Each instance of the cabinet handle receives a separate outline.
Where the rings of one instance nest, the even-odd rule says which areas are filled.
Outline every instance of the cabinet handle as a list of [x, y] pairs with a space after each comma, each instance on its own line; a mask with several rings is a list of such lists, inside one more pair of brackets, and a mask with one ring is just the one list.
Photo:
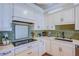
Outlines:
[[45, 42], [41, 41], [42, 45], [44, 45], [44, 43]]
[[61, 18], [61, 22], [63, 22], [63, 20], [65, 19]]
[[0, 55], [6, 55], [12, 52], [10, 51], [9, 51], [5, 53], [0, 53]]
[[41, 26], [37, 26], [38, 30], [40, 27]]
[[53, 28], [53, 26], [50, 27]]
[[30, 52], [26, 54], [31, 54], [33, 52]]
[[49, 28], [49, 25], [46, 27]]
[[60, 46], [59, 49], [60, 53], [62, 50], [62, 48]]

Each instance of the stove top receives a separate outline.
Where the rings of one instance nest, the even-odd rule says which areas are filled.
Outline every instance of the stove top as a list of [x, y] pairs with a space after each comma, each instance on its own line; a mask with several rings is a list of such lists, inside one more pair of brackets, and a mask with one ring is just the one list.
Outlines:
[[13, 43], [14, 46], [18, 46], [24, 44], [26, 44], [37, 40], [34, 39], [27, 39], [23, 40], [14, 42]]

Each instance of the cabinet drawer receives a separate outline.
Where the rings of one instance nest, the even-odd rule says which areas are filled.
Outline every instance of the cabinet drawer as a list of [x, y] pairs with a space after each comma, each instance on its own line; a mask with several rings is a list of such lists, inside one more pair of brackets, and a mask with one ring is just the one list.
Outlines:
[[33, 56], [33, 51], [34, 50], [30, 49], [28, 50], [27, 50], [17, 53], [16, 56]]
[[3, 51], [0, 52], [0, 56], [14, 56], [14, 49], [11, 49]]

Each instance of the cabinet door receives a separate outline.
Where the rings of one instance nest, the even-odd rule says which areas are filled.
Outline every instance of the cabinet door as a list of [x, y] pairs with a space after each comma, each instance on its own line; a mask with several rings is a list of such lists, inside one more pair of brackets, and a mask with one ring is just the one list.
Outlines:
[[76, 15], [75, 24], [75, 29], [78, 30], [79, 30], [79, 6], [77, 6], [75, 11], [76, 11], [75, 17]]
[[53, 15], [49, 15], [48, 21], [46, 22], [50, 22], [48, 24], [48, 29], [51, 30], [55, 30], [55, 23], [54, 16]]
[[49, 39], [45, 39], [45, 48], [46, 52], [50, 54], [51, 53], [50, 49], [51, 50], [50, 44], [51, 44]]
[[49, 29], [50, 31], [50, 22], [51, 18], [50, 15], [46, 15], [44, 16], [45, 18], [44, 17], [45, 23], [45, 29], [48, 30]]
[[39, 24], [35, 24], [34, 26], [34, 30], [43, 30], [41, 23], [39, 26]]
[[3, 25], [2, 27], [3, 22], [2, 24], [2, 18], [3, 12], [2, 7], [3, 7], [1, 3], [0, 5], [0, 30], [1, 32]]
[[33, 56], [38, 56], [38, 46], [34, 46], [33, 49]]
[[44, 27], [44, 23], [43, 19], [41, 20], [35, 20], [34, 29], [35, 30], [44, 30], [45, 28]]
[[56, 43], [53, 43], [52, 51], [52, 55], [57, 56], [61, 55], [60, 54], [60, 50], [59, 52], [60, 45]]
[[55, 30], [55, 23], [53, 14], [49, 15], [45, 15], [45, 29], [48, 30]]
[[43, 41], [40, 41], [39, 44], [39, 56], [43, 55], [45, 52], [45, 45]]
[[38, 56], [38, 52], [39, 52], [38, 48], [39, 48], [38, 46], [38, 42], [34, 42], [33, 45], [33, 49], [32, 47], [33, 51], [33, 56]]
[[59, 56], [60, 54], [59, 49], [60, 45], [58, 44], [59, 43], [54, 40], [51, 40], [51, 54], [54, 56]]
[[50, 20], [48, 20], [49, 22], [49, 28], [47, 29], [54, 30], [55, 30], [55, 22], [54, 15], [50, 15]]
[[61, 25], [61, 12], [58, 12], [53, 15], [53, 20], [55, 20], [55, 25]]
[[17, 56], [33, 56], [33, 50], [31, 49], [27, 50], [25, 50], [20, 52], [15, 55]]
[[74, 24], [75, 23], [74, 18], [74, 8], [69, 9], [65, 10], [64, 10], [60, 13], [62, 13], [61, 17], [62, 15], [61, 20], [61, 24]]
[[75, 47], [74, 49], [74, 47], [70, 47], [63, 45], [62, 44], [62, 49], [61, 53], [62, 51], [61, 56], [74, 56]]
[[2, 10], [2, 31], [11, 31], [12, 30], [11, 26], [12, 18], [12, 4], [2, 4], [3, 7], [2, 8], [3, 12]]

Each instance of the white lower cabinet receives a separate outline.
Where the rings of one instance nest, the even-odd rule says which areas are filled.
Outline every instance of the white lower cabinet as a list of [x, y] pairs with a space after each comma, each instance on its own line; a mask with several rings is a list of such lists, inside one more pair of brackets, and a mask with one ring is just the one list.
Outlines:
[[74, 46], [73, 42], [68, 42], [64, 41], [56, 40], [52, 37], [53, 38], [44, 37], [40, 37], [42, 38], [35, 38], [38, 39], [38, 40], [39, 41], [30, 43], [17, 47], [16, 47], [15, 51], [15, 55], [18, 56], [41, 56], [45, 53], [47, 53], [54, 56], [75, 56], [75, 44]]
[[59, 50], [59, 46], [56, 44], [54, 44], [52, 50], [53, 51], [51, 51], [53, 56], [59, 56], [60, 55]]
[[70, 47], [63, 45], [65, 46], [62, 45], [61, 47], [62, 51], [61, 52], [61, 56], [74, 56], [74, 50], [76, 50], [72, 48], [74, 47]]
[[[74, 56], [75, 54], [75, 45], [72, 43], [59, 41], [55, 41], [51, 44], [54, 45], [50, 47], [52, 47], [52, 55], [57, 56]], [[72, 45], [73, 45], [73, 46], [72, 47]]]
[[49, 38], [45, 39], [45, 47], [46, 53], [52, 54], [51, 53], [51, 43]]
[[55, 40], [51, 40], [51, 54], [54, 56], [59, 56], [59, 51], [58, 48], [59, 50], [58, 46], [60, 46], [53, 41]]
[[39, 46], [39, 56], [42, 56], [45, 52], [45, 44], [43, 40], [39, 40], [39, 44], [38, 42]]
[[[30, 43], [23, 46], [19, 47], [15, 49], [15, 56], [37, 56], [38, 54], [38, 44], [35, 42], [31, 43]], [[36, 44], [35, 45], [35, 43], [36, 43]], [[18, 52], [18, 50], [19, 50], [19, 51]]]
[[38, 44], [38, 42], [34, 43], [33, 44], [33, 49], [32, 47], [33, 51], [33, 55], [36, 56], [40, 55], [38, 53], [39, 50], [37, 49], [39, 49]]

